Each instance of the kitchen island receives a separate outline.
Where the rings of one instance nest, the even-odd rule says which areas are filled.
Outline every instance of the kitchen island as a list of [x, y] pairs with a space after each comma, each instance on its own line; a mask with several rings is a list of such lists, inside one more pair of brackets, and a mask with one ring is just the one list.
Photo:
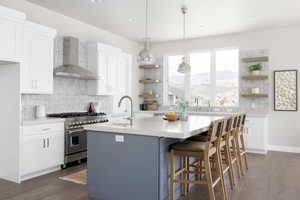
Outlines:
[[90, 125], [85, 127], [88, 132], [88, 163], [87, 167], [88, 175], [88, 187], [89, 195], [99, 200], [168, 200], [168, 185], [169, 163], [168, 154], [169, 146], [174, 143], [204, 132], [208, 130], [211, 121], [223, 118], [220, 116], [201, 116], [191, 115], [188, 121], [183, 121], [169, 122], [162, 119], [162, 116], [146, 116], [134, 118], [132, 127], [125, 119], [113, 119], [107, 123]]

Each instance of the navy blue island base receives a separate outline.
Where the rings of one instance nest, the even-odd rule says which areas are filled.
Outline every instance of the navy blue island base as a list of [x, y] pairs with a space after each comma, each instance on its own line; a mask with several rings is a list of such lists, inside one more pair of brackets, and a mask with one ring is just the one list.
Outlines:
[[[88, 178], [88, 191], [90, 196], [98, 200], [168, 200], [168, 188], [169, 160], [168, 151], [170, 145], [181, 140], [173, 139], [149, 136], [92, 131], [88, 131], [88, 162], [87, 166]], [[116, 142], [116, 136], [124, 136], [124, 142]]]

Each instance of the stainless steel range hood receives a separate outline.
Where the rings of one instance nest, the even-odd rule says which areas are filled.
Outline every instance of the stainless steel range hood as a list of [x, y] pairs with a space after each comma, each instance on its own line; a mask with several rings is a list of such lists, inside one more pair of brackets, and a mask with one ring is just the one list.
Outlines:
[[58, 67], [54, 69], [54, 75], [56, 76], [70, 78], [75, 78], [87, 80], [94, 80], [101, 79], [88, 70], [84, 68], [79, 65], [79, 41], [77, 38], [71, 37], [64, 37], [63, 44], [63, 65]]

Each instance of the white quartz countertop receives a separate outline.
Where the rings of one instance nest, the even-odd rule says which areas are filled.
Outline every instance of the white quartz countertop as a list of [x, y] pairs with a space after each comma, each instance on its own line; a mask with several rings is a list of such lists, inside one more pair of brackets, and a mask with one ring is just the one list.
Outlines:
[[22, 122], [22, 126], [26, 126], [35, 125], [43, 124], [58, 123], [64, 123], [65, 119], [59, 118], [40, 118], [40, 119], [24, 120]]
[[96, 124], [85, 126], [85, 129], [89, 131], [107, 132], [112, 133], [121, 133], [139, 135], [161, 137], [172, 138], [185, 139], [187, 138], [208, 130], [208, 128], [212, 120], [213, 121], [222, 118], [222, 116], [210, 116], [190, 115], [188, 121], [181, 121], [169, 122], [162, 119], [162, 116], [144, 116], [136, 117], [133, 122], [133, 124], [131, 127], [128, 120], [120, 118], [111, 118], [109, 122], [106, 123]]

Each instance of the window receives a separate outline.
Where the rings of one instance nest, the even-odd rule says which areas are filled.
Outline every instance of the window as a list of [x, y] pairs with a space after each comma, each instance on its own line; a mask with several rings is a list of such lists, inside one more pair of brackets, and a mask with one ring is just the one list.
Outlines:
[[177, 72], [177, 69], [182, 60], [183, 55], [177, 55], [175, 56], [169, 56], [167, 61], [168, 65], [168, 78], [167, 76], [168, 82], [167, 81], [168, 85], [167, 84], [168, 90], [167, 96], [168, 100], [168, 104], [170, 104], [171, 99], [173, 99], [172, 97], [183, 100], [185, 99], [185, 93], [184, 89], [185, 85], [185, 78], [184, 74], [180, 73]]
[[190, 105], [195, 105], [197, 101], [199, 106], [205, 106], [211, 105], [218, 106], [238, 106], [238, 78], [239, 56], [239, 51], [236, 49], [229, 49], [225, 50], [219, 50], [187, 54], [191, 68], [191, 72], [187, 74], [181, 74], [177, 72], [178, 66], [182, 59], [183, 55], [167, 56], [166, 59], [166, 63], [168, 75], [165, 86], [166, 86], [165, 93], [165, 104], [170, 104], [170, 96], [174, 95], [176, 97], [181, 100], [186, 100], [190, 102]]
[[216, 51], [215, 57], [216, 65], [215, 63], [216, 71], [216, 84], [215, 105], [218, 106], [233, 106], [238, 105], [238, 95], [239, 91], [238, 86], [238, 75], [239, 57], [238, 50], [224, 50], [222, 51]]
[[211, 91], [212, 86], [211, 79], [211, 54], [208, 52], [204, 53], [196, 53], [190, 54], [190, 64], [191, 68], [190, 81], [190, 103], [194, 103], [197, 98], [198, 100], [199, 105], [203, 106], [208, 104], [211, 100], [212, 96]]

